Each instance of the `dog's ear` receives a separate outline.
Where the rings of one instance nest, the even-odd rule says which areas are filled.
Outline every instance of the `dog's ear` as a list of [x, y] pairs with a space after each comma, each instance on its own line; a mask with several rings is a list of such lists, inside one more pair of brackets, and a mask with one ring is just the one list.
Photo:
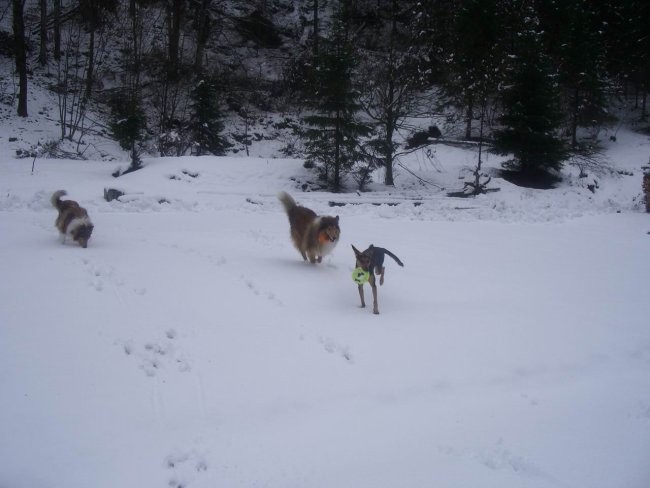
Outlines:
[[371, 244], [370, 243], [369, 250], [371, 250], [375, 247], [373, 246], [375, 245]]
[[359, 250], [354, 247], [354, 245], [351, 245], [354, 252], [356, 256], [358, 256], [362, 253]]

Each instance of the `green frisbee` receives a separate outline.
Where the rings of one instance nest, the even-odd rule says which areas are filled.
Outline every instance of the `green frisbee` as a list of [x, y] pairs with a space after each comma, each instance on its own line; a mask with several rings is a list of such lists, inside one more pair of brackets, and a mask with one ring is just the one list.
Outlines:
[[352, 277], [353, 281], [359, 285], [361, 285], [368, 281], [370, 275], [369, 271], [364, 271], [362, 268], [358, 267], [353, 270]]

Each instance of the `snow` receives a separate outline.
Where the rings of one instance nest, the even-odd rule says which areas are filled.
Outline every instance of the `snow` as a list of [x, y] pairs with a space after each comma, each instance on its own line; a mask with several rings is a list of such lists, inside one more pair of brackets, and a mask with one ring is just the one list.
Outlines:
[[[211, 487], [537, 487], [644, 488], [650, 485], [650, 333], [648, 315], [650, 221], [642, 211], [640, 166], [648, 160], [649, 138], [622, 128], [606, 150], [612, 167], [623, 172], [589, 177], [600, 185], [593, 194], [569, 167], [563, 184], [553, 190], [525, 190], [494, 177], [498, 191], [472, 199], [452, 199], [398, 168], [396, 190], [374, 182], [371, 193], [300, 192], [300, 185], [312, 178], [299, 160], [253, 157], [145, 158], [145, 169], [116, 178], [110, 176], [121, 162], [36, 159], [14, 159], [16, 145], [30, 143], [27, 129], [12, 146], [3, 130], [0, 154], [0, 350], [0, 486], [16, 488]], [[342, 241], [320, 266], [305, 264], [291, 244], [287, 219], [276, 196], [283, 189], [319, 213], [341, 216]], [[363, 249], [371, 243], [390, 249], [406, 264], [402, 269], [387, 258], [386, 282], [379, 290], [379, 316], [360, 308], [357, 290], [350, 277], [355, 262], [350, 244]], [[87, 208], [96, 229], [87, 249], [59, 243], [49, 196], [60, 188]], [[436, 145], [434, 165], [417, 152], [403, 162], [412, 172], [447, 189], [462, 187], [459, 172], [475, 163], [476, 152]], [[116, 188], [126, 195], [110, 203], [103, 200], [104, 188]], [[486, 168], [496, 168], [500, 160], [489, 155]]]

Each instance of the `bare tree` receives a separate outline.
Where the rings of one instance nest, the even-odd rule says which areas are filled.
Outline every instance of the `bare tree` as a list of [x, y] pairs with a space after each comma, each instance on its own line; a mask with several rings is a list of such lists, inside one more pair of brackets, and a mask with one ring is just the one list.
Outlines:
[[[96, 71], [99, 60], [104, 56], [106, 48], [105, 41], [101, 36], [97, 48], [97, 56], [86, 56], [81, 44], [85, 41], [85, 34], [80, 24], [71, 24], [69, 28], [64, 31], [64, 43], [62, 55], [57, 64], [57, 77], [56, 92], [58, 97], [59, 119], [61, 130], [61, 139], [75, 140], [75, 136], [79, 135], [79, 142], [84, 133], [89, 99], [88, 94], [88, 71]], [[92, 67], [88, 66], [91, 62], [95, 63]]]
[[177, 78], [180, 66], [180, 47], [181, 29], [186, 7], [185, 0], [166, 0], [167, 16], [168, 50], [168, 75], [172, 80]]
[[318, 56], [319, 43], [318, 41], [319, 39], [319, 0], [313, 0], [313, 6], [312, 4], [313, 12], [313, 55], [316, 60]]
[[395, 137], [402, 126], [406, 118], [414, 114], [416, 97], [420, 83], [419, 77], [413, 68], [403, 46], [398, 46], [397, 40], [398, 34], [397, 19], [400, 14], [397, 0], [393, 0], [390, 15], [390, 26], [388, 45], [385, 50], [375, 54], [371, 59], [364, 76], [367, 83], [362, 91], [365, 95], [363, 99], [363, 107], [366, 113], [375, 123], [378, 127], [379, 138], [374, 140], [371, 145], [380, 156], [381, 164], [385, 170], [384, 184], [394, 186], [394, 180], [393, 171], [398, 145], [395, 141]]
[[39, 55], [38, 60], [40, 65], [43, 66], [47, 63], [47, 0], [39, 0], [40, 21], [39, 28], [40, 42]]
[[61, 0], [53, 0], [53, 26], [54, 48], [54, 56], [55, 60], [59, 61], [61, 56]]
[[80, 0], [80, 10], [81, 18], [85, 25], [88, 31], [88, 57], [84, 97], [90, 99], [95, 76], [95, 69], [97, 62], [97, 51], [96, 38], [100, 29], [106, 21], [106, 15], [110, 12], [114, 12], [118, 4], [118, 0]]
[[196, 9], [195, 26], [197, 39], [196, 40], [196, 46], [194, 68], [196, 72], [201, 72], [205, 47], [210, 36], [212, 25], [212, 21], [210, 9], [213, 0], [200, 0]]
[[25, 30], [23, 12], [25, 0], [12, 0], [13, 14], [13, 30], [15, 41], [15, 57], [16, 67], [19, 77], [19, 89], [17, 114], [22, 117], [28, 117], [27, 104], [27, 58], [26, 53]]

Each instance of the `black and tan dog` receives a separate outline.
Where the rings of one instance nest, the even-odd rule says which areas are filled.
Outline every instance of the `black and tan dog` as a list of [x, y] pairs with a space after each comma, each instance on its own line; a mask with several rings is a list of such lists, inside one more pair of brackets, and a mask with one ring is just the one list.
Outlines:
[[86, 210], [73, 200], [61, 200], [61, 197], [67, 194], [65, 190], [60, 190], [53, 193], [51, 200], [52, 205], [59, 211], [55, 224], [59, 231], [62, 242], [65, 243], [67, 236], [84, 248], [86, 248], [94, 228]]
[[[369, 273], [369, 280], [373, 295], [373, 314], [379, 314], [377, 297], [376, 274], [380, 277], [379, 283], [383, 286], [385, 271], [384, 262], [385, 254], [394, 259], [399, 266], [404, 266], [400, 259], [388, 250], [371, 244], [365, 251], [361, 252], [352, 245], [356, 258], [356, 267], [360, 268]], [[361, 308], [365, 307], [363, 284], [359, 284], [358, 288], [361, 301]]]
[[310, 209], [296, 204], [293, 198], [285, 192], [281, 192], [278, 196], [284, 207], [289, 219], [291, 236], [293, 242], [305, 261], [308, 260], [312, 263], [321, 262], [323, 256], [330, 253], [339, 241], [340, 234], [339, 217], [319, 216]]

